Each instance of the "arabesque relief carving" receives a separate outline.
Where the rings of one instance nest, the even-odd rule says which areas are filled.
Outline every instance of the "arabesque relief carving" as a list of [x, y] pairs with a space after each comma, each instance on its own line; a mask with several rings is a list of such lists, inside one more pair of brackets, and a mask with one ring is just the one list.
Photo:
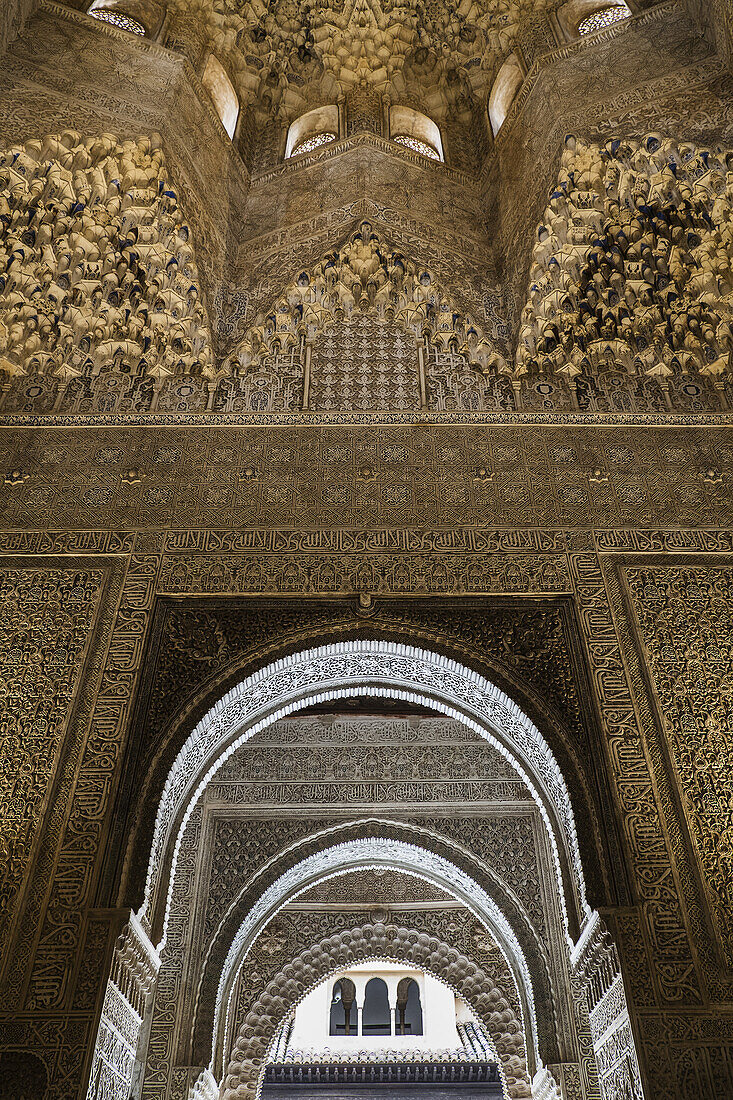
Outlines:
[[5, 942], [19, 891], [23, 885], [37, 838], [39, 821], [58, 762], [75, 690], [79, 683], [86, 648], [99, 606], [103, 574], [99, 569], [60, 570], [4, 569], [0, 577], [0, 634], [3, 663], [2, 686], [3, 704], [2, 739], [9, 766], [2, 770], [3, 829], [0, 844], [0, 941]]
[[728, 759], [730, 752], [730, 671], [732, 666], [733, 638], [730, 603], [733, 586], [733, 573], [726, 569], [628, 569], [626, 574], [658, 700], [664, 732], [679, 780], [680, 792], [721, 943], [727, 959], [733, 958], [733, 926], [731, 922], [731, 884], [733, 872], [733, 853], [728, 840], [733, 822], [728, 785]]
[[[264, 1066], [301, 996], [346, 963], [380, 954], [435, 974], [472, 1005], [508, 1097], [536, 1100], [719, 1100], [733, 1095], [730, 745], [733, 459], [733, 19], [724, 0], [630, 0], [617, 21], [600, 0], [305, 0], [103, 0], [7, 0], [0, 13], [0, 666], [0, 1093], [42, 1100], [254, 1100]], [[264, 728], [222, 760], [253, 723]], [[210, 73], [231, 93], [224, 111]]]

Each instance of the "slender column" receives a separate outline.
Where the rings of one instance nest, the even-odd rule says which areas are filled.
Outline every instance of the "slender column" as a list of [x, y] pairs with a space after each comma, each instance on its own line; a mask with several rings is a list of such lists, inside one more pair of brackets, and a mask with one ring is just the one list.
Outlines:
[[363, 1010], [364, 1006], [366, 985], [368, 980], [367, 976], [359, 976], [355, 975], [352, 980], [354, 981], [356, 991], [355, 994], [355, 1001], [357, 1017], [357, 1025], [356, 1034], [362, 1036], [363, 1022]]
[[153, 389], [153, 393], [149, 412], [153, 412], [157, 411], [159, 401], [161, 392], [164, 382], [164, 378], [159, 378], [154, 382]]
[[285, 157], [285, 153], [287, 144], [287, 137], [289, 126], [288, 122], [286, 120], [282, 120], [281, 122], [279, 138], [278, 157], [279, 161], [283, 161]]
[[427, 398], [426, 368], [425, 363], [425, 347], [424, 340], [420, 340], [417, 345], [420, 398], [421, 407], [424, 411], [428, 407]]
[[59, 412], [71, 379], [69, 378], [61, 381], [57, 393], [52, 412], [55, 413]]
[[390, 1014], [390, 1031], [391, 1035], [397, 1035], [397, 1020], [396, 1015], [398, 991], [399, 975], [395, 975], [387, 977], [387, 985]]
[[719, 378], [714, 381], [715, 389], [721, 404], [721, 408], [727, 411], [729, 408], [729, 404], [725, 390], [725, 382], [723, 378]]
[[579, 409], [577, 390], [575, 379], [572, 379], [569, 386], [570, 390], [571, 397], [574, 410], [578, 411]]
[[306, 341], [305, 348], [304, 379], [303, 400], [302, 407], [304, 411], [309, 409], [310, 388], [311, 368], [311, 355], [312, 345], [311, 341]]
[[391, 137], [390, 112], [391, 103], [389, 94], [384, 94], [382, 97], [382, 133], [384, 138], [388, 139]]

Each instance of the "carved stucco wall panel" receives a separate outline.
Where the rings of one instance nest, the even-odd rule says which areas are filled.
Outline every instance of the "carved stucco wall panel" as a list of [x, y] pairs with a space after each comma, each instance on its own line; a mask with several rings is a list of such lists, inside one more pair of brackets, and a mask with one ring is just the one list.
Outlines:
[[[449, 434], [436, 425], [382, 427], [378, 433], [365, 426], [296, 427], [178, 428], [166, 424], [152, 433], [140, 427], [96, 426], [77, 434], [65, 428], [5, 428], [0, 436], [3, 470], [20, 472], [14, 483], [0, 483], [0, 520], [4, 528], [45, 529], [51, 516], [54, 528], [180, 528], [169, 540], [200, 552], [209, 540], [216, 553], [224, 546], [216, 536], [185, 534], [194, 529], [245, 530], [267, 528], [290, 529], [285, 546], [303, 538], [291, 529], [376, 528], [388, 554], [392, 531], [429, 526], [436, 533], [426, 547], [440, 554], [441, 540], [457, 527], [482, 528], [728, 527], [730, 517], [733, 452], [726, 427], [718, 422], [696, 425], [693, 421], [666, 429], [650, 423], [641, 432], [628, 424], [613, 424], [601, 433], [570, 423], [539, 428], [530, 424], [453, 425]], [[214, 577], [206, 560], [193, 555], [169, 566], [170, 590], [196, 585], [194, 570], [200, 568], [200, 591], [249, 587], [246, 571]], [[458, 584], [468, 591], [484, 588], [481, 578], [445, 576], [453, 558], [446, 558], [441, 581], [426, 580], [438, 570], [428, 558], [418, 583], [408, 569], [399, 583], [408, 587]], [[378, 588], [385, 560], [348, 587]], [[307, 568], [293, 560], [291, 585], [298, 591], [309, 585]], [[335, 560], [330, 564], [333, 588], [342, 589], [343, 568]], [[287, 588], [284, 580], [270, 582], [266, 575], [252, 589]], [[564, 580], [547, 577], [541, 588], [563, 589]], [[512, 589], [512, 579], [503, 576], [495, 583]], [[488, 557], [483, 569], [495, 572]]]
[[[540, 855], [544, 857], [541, 827], [537, 828], [534, 813], [513, 813], [507, 808], [502, 816], [493, 816], [487, 806], [480, 818], [451, 817], [439, 819], [397, 811], [398, 819], [425, 828], [430, 826], [443, 837], [479, 853], [491, 853], [492, 868], [503, 877], [517, 897], [537, 931], [547, 936], [549, 924], [556, 931], [552, 897], [555, 884], [542, 882]], [[244, 873], [252, 874], [273, 850], [273, 844], [280, 846], [287, 835], [292, 842], [304, 837], [317, 826], [334, 826], [334, 819], [324, 818], [319, 821], [300, 818], [292, 822], [290, 829], [273, 829], [273, 823], [247, 819], [227, 818], [219, 821], [212, 849], [211, 874], [217, 885], [209, 891], [205, 920], [207, 938], [215, 933], [230, 904], [241, 894]], [[526, 851], [526, 864], [520, 868], [512, 866], [511, 852]], [[250, 866], [242, 862], [245, 851], [250, 853]], [[256, 854], [259, 845], [262, 854], [261, 861]], [[220, 797], [221, 787], [217, 786], [216, 794]]]
[[4, 748], [14, 765], [3, 772], [3, 789], [0, 795], [4, 807], [3, 860], [4, 870], [0, 892], [0, 933], [6, 961], [9, 934], [27, 870], [38, 847], [38, 830], [55, 772], [61, 760], [66, 731], [99, 607], [105, 572], [101, 569], [80, 569], [76, 570], [4, 570], [0, 579], [0, 598], [2, 605], [2, 650], [5, 666], [2, 674], [5, 708]]
[[101, 621], [106, 626], [78, 701], [80, 723], [69, 728], [67, 745], [70, 754], [58, 778], [45, 827], [42, 858], [36, 862], [28, 891], [23, 923], [7, 961], [3, 999], [8, 1008], [15, 1006], [11, 1016], [5, 1016], [2, 1022], [3, 1045], [40, 1050], [49, 1068], [49, 1096], [57, 1100], [77, 1094], [96, 1031], [95, 1004], [105, 969], [110, 931], [109, 914], [85, 917], [92, 900], [93, 880], [117, 771], [130, 685], [134, 677], [145, 620], [140, 614], [150, 577], [142, 560], [128, 562], [127, 583], [114, 571], [116, 578], [105, 599]]
[[625, 574], [635, 613], [681, 801], [697, 858], [707, 903], [714, 917], [718, 942], [729, 966], [733, 949], [729, 921], [730, 855], [726, 838], [730, 831], [730, 796], [726, 785], [730, 715], [730, 661], [731, 629], [729, 601], [732, 575], [730, 569], [670, 568], [654, 567], [643, 569], [627, 567]]
[[0, 23], [0, 57], [3, 55], [8, 46], [21, 31], [35, 4], [35, 0], [13, 0], [5, 5]]
[[645, 730], [640, 727], [627, 677], [624, 654], [620, 646], [599, 563], [594, 557], [578, 555], [574, 562], [577, 597], [595, 680], [605, 718], [607, 742], [616, 782], [627, 848], [637, 867], [637, 890], [644, 909], [651, 950], [657, 959], [655, 970], [656, 994], [662, 1002], [700, 1003], [700, 980], [690, 951], [686, 915], [680, 897], [663, 820], [645, 750]]
[[[44, 805], [38, 857], [30, 864], [9, 864], [26, 877], [20, 917], [4, 948], [2, 1047], [13, 1050], [35, 1049], [46, 1064], [51, 1097], [60, 1099], [76, 1094], [96, 1027], [95, 1004], [105, 972], [110, 916], [87, 914], [102, 822], [108, 813], [115, 758], [109, 751], [120, 734], [113, 717], [119, 705], [119, 690], [109, 692], [116, 665], [122, 657], [127, 677], [130, 666], [123, 649], [132, 624], [114, 634], [115, 610], [120, 598], [125, 570], [113, 558], [4, 559], [4, 583], [26, 576], [27, 597], [36, 605], [15, 645], [5, 650], [16, 667], [6, 682], [10, 688], [19, 676], [36, 678], [35, 689], [25, 693], [13, 708], [12, 722], [24, 731], [25, 752], [32, 750], [35, 737], [43, 736], [47, 747], [33, 755], [35, 797], [26, 801], [31, 810]], [[10, 774], [21, 780], [28, 767], [18, 753], [8, 761]], [[24, 590], [22, 583], [14, 595], [6, 588], [5, 610], [10, 614]], [[75, 688], [72, 704], [64, 715], [58, 711], [61, 694]], [[69, 679], [72, 664], [84, 658], [84, 678]], [[13, 825], [12, 800], [4, 803], [6, 827]], [[65, 722], [63, 746], [56, 739], [61, 716]], [[33, 633], [46, 617], [45, 641]], [[26, 839], [31, 840], [32, 816], [27, 816]], [[55, 767], [54, 783], [47, 785], [51, 765]], [[88, 771], [78, 773], [81, 758]], [[86, 637], [80, 635], [86, 614]], [[73, 1022], [64, 1014], [74, 1009]], [[108, 649], [111, 639], [117, 655]]]
[[[644, 967], [638, 970], [639, 980], [633, 984], [632, 995], [643, 1003], [648, 1000], [650, 989], [655, 988], [656, 981], [662, 981], [662, 991], [671, 990], [670, 981], [675, 983], [675, 996], [679, 996], [677, 984], [686, 971], [687, 976], [684, 980], [689, 988], [689, 969], [673, 961], [680, 948], [679, 936], [675, 943], [668, 941], [675, 951], [670, 962], [664, 961], [664, 940], [654, 930], [655, 912], [659, 912], [659, 903], [664, 896], [656, 886], [647, 909], [648, 915], [652, 922], [650, 938], [646, 932], [640, 937], [638, 930], [622, 935], [622, 950], [630, 956], [631, 949], [638, 951], [639, 942], [646, 942], [653, 958], [659, 959], [659, 964], [655, 965], [656, 977], [652, 983]], [[602, 663], [606, 668], [608, 660], [608, 644], [610, 639], [604, 640], [603, 632], [598, 633], [603, 620], [598, 617], [601, 606], [597, 600], [605, 598], [597, 585], [595, 566], [591, 567], [591, 558], [584, 564], [583, 559], [573, 558], [571, 562], [571, 574], [575, 579], [581, 601], [581, 608], [585, 605], [593, 623], [593, 639], [591, 645], [591, 654], [599, 646], [599, 660], [603, 652]], [[611, 537], [610, 533], [599, 536], [601, 544], [616, 548], [625, 548], [632, 546], [637, 552], [640, 546], [658, 547], [662, 536], [651, 532], [637, 537], [626, 533]], [[614, 715], [614, 722], [623, 721], [623, 712], [618, 710], [620, 698], [608, 677], [608, 672], [604, 672], [602, 679], [602, 697], [608, 701], [607, 715]], [[153, 591], [150, 587], [150, 566], [141, 561], [134, 579], [135, 588], [140, 594]], [[696, 534], [687, 540], [691, 549], [710, 549], [721, 545], [719, 540], [708, 538], [702, 544], [700, 535]], [[625, 777], [633, 777], [627, 747], [623, 755]], [[102, 548], [108, 543], [97, 538], [89, 541], [88, 545]], [[677, 535], [673, 536], [670, 544], [680, 545], [683, 536]], [[153, 569], [157, 568], [157, 559], [150, 559]], [[665, 928], [669, 927], [668, 919], [665, 915]], [[124, 547], [124, 540], [116, 545]], [[646, 851], [650, 852], [647, 840]], [[664, 858], [660, 850], [660, 858]]]

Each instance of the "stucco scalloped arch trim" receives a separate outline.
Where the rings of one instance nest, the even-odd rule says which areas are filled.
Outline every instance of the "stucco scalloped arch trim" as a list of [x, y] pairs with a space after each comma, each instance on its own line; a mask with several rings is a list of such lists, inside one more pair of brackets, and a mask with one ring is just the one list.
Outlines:
[[294, 653], [258, 670], [227, 692], [198, 723], [180, 750], [166, 781], [157, 812], [143, 904], [138, 916], [149, 929], [165, 876], [165, 853], [173, 842], [162, 927], [161, 947], [164, 942], [171, 891], [182, 834], [192, 809], [217, 771], [241, 744], [275, 721], [317, 702], [359, 695], [383, 695], [425, 705], [463, 722], [493, 745], [517, 771], [541, 811], [553, 855], [568, 943], [573, 943], [569, 934], [560, 849], [566, 853], [576, 900], [583, 920], [589, 916], [576, 830], [569, 793], [556, 760], [538, 728], [506, 694], [475, 671], [440, 654], [393, 642], [357, 639]]
[[231, 1023], [229, 1019], [229, 994], [241, 969], [249, 947], [267, 923], [282, 907], [316, 882], [338, 875], [346, 867], [374, 867], [387, 866], [398, 869], [413, 869], [423, 878], [447, 889], [460, 899], [489, 930], [501, 951], [517, 984], [517, 991], [528, 1015], [523, 1021], [529, 1051], [539, 1063], [536, 1015], [532, 980], [525, 956], [512, 928], [497, 905], [467, 873], [442, 857], [412, 844], [381, 837], [356, 839], [335, 845], [307, 857], [292, 867], [270, 886], [247, 914], [232, 942], [221, 974], [216, 998], [214, 1036], [224, 1033], [224, 1048]]
[[468, 958], [435, 938], [394, 925], [369, 924], [357, 929], [345, 930], [309, 947], [278, 974], [247, 1012], [233, 1047], [222, 1090], [223, 1100], [254, 1100], [259, 1094], [266, 1058], [279, 1025], [296, 1004], [319, 983], [346, 966], [379, 958], [417, 966], [431, 973], [464, 998], [484, 1024], [498, 1052], [505, 1091], [514, 1100], [530, 1097], [531, 1092], [524, 1051], [524, 1037], [518, 1023], [500, 1030], [502, 1019], [509, 1007], [487, 974]]

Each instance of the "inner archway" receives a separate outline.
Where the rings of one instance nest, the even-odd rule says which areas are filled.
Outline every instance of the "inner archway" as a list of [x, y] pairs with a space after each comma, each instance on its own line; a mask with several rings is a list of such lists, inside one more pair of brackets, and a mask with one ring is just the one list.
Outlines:
[[[141, 1081], [171, 1079], [176, 1065], [202, 1066], [215, 1082], [221, 1082], [242, 1035], [236, 1003], [244, 980], [243, 961], [255, 959], [279, 919], [302, 894], [335, 881], [351, 869], [385, 869], [415, 875], [446, 893], [496, 941], [517, 989], [525, 1067], [521, 1079], [540, 1096], [550, 1065], [578, 1065], [581, 1041], [569, 1021], [576, 1017], [589, 1030], [588, 1012], [570, 978], [584, 957], [594, 923], [587, 903], [571, 798], [555, 757], [540, 730], [506, 694], [474, 670], [440, 654], [392, 642], [360, 640], [316, 647], [278, 660], [243, 679], [212, 706], [186, 739], [169, 773], [157, 814], [144, 903], [127, 936], [160, 955], [160, 994], [139, 1013], [140, 1043], [137, 1059]], [[239, 852], [249, 811], [247, 799], [236, 812], [226, 783], [247, 771], [246, 746], [263, 744], [260, 776], [277, 764], [264, 747], [284, 726], [311, 721], [303, 716], [346, 708], [354, 699], [377, 714], [387, 706], [399, 708], [404, 729], [422, 743], [431, 721], [445, 723], [448, 738], [471, 738], [504, 763], [534, 813], [544, 849], [544, 881], [550, 883], [558, 918], [539, 931], [515, 894], [491, 875], [480, 846], [467, 846], [421, 825], [366, 812], [309, 833], [293, 818], [274, 844], [259, 848], [253, 835], [246, 843], [252, 854], [241, 889], [210, 915], [201, 908], [207, 889], [197, 870], [205, 851]], [[400, 767], [426, 780], [439, 774], [442, 753], [421, 751], [410, 761], [402, 752]], [[386, 763], [390, 753], [382, 743], [384, 722], [376, 719], [375, 750], [360, 757], [360, 775]], [[261, 1054], [242, 1049], [247, 1078], [235, 1087], [248, 1097], [261, 1082], [251, 1076]], [[295, 990], [288, 978], [264, 1045], [273, 1041]], [[168, 1002], [178, 981], [198, 992], [192, 1016], [189, 995], [182, 1003]], [[221, 849], [215, 822], [233, 819], [226, 848]], [[331, 767], [328, 752], [306, 762], [320, 774]], [[427, 788], [408, 784], [415, 805], [424, 806]], [[265, 979], [261, 963], [249, 985], [255, 993]], [[385, 920], [373, 915], [369, 935], [372, 941]], [[611, 986], [619, 978], [617, 961], [605, 970]], [[286, 754], [297, 776], [300, 758], [289, 750]], [[484, 972], [481, 981], [488, 990], [491, 976]], [[320, 802], [320, 785], [309, 797]], [[206, 1006], [213, 1008], [207, 1030]], [[388, 1005], [389, 1024], [396, 1006]], [[589, 1031], [585, 1050], [593, 1046]]]
[[[333, 967], [333, 957], [339, 957], [342, 967], [362, 966], [385, 960], [401, 965], [419, 969], [445, 983], [476, 1015], [475, 1019], [481, 1021], [478, 1060], [490, 1056], [498, 1065], [506, 1096], [518, 1100], [531, 1095], [531, 1086], [524, 1051], [524, 1036], [521, 1022], [487, 972], [436, 937], [421, 936], [405, 928], [376, 924], [340, 932], [325, 941], [311, 945], [271, 980], [268, 986], [241, 1019], [222, 1082], [222, 1094], [230, 1100], [235, 1096], [255, 1096], [261, 1086], [267, 1061], [277, 1057], [277, 1046], [282, 1034], [281, 1024], [296, 1006], [326, 978], [341, 972]], [[472, 1019], [470, 1010], [461, 1022]]]
[[[434, 852], [383, 837], [376, 837], [336, 845], [304, 859], [282, 875], [248, 912], [233, 941], [223, 967], [217, 992], [214, 1025], [214, 1051], [228, 1049], [231, 995], [246, 956], [261, 929], [288, 901], [317, 883], [336, 879], [350, 867], [389, 867], [415, 874], [449, 892], [460, 900], [493, 935], [505, 959], [517, 987], [528, 1040], [528, 1056], [532, 1070], [540, 1063], [533, 978], [525, 954], [509, 921], [496, 904], [467, 874]], [[545, 991], [543, 1000], [546, 1017], [552, 1013], [552, 995]], [[542, 981], [535, 964], [535, 981]]]

